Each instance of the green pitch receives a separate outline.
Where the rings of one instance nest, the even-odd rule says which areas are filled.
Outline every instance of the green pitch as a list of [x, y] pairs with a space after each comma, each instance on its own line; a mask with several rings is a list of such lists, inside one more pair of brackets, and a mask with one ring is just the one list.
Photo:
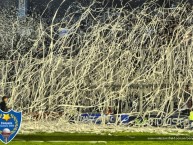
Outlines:
[[[175, 135], [169, 135], [146, 133], [128, 133], [124, 132], [126, 133], [104, 133], [99, 135], [97, 134], [93, 134], [89, 133], [85, 134], [77, 133], [50, 133], [52, 134], [46, 133], [42, 133], [23, 135], [20, 134], [16, 136], [16, 138], [8, 145], [93, 145], [91, 144], [103, 145], [145, 145], [188, 145], [193, 143], [193, 135], [191, 134], [184, 133], [183, 135], [173, 136]], [[2, 144], [4, 143], [0, 143], [0, 145]], [[174, 134], [176, 133], [171, 133]]]
[[14, 142], [9, 143], [9, 145], [189, 145], [193, 143], [193, 142], [187, 141], [178, 141], [180, 142], [174, 141], [167, 141], [163, 142], [147, 141], [143, 142], [145, 141], [137, 141], [133, 142], [131, 141], [115, 142], [117, 141], [113, 142], [99, 143], [91, 143], [81, 142], [83, 143], [79, 142], [70, 142], [72, 143], [66, 142], [68, 143], [64, 142], [57, 143], [55, 142], [51, 143], [49, 142], [45, 142], [41, 143], [37, 142], [16, 142], [12, 141]]

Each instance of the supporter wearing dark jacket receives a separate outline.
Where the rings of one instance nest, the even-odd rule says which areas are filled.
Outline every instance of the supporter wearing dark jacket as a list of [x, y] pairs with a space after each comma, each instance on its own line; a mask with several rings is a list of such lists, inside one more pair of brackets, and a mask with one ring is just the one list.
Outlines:
[[0, 104], [0, 109], [5, 112], [8, 112], [9, 110], [7, 106], [8, 97], [7, 96], [3, 96], [2, 98], [2, 102]]

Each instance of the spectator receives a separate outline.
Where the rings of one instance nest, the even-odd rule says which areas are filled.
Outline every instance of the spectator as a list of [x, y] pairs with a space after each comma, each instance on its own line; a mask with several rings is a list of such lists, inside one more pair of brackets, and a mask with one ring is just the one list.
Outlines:
[[9, 110], [7, 106], [8, 96], [3, 96], [2, 98], [2, 102], [0, 104], [0, 109], [4, 112], [8, 112]]
[[190, 115], [189, 114], [189, 119], [190, 129], [192, 129], [193, 127], [192, 125], [193, 121], [193, 108], [191, 108]]
[[107, 115], [113, 114], [112, 108], [110, 107], [108, 107], [105, 113]]

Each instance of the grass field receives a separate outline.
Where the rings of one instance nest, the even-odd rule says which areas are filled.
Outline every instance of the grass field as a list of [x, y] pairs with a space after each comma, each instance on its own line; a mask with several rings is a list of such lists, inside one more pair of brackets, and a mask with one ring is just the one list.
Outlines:
[[[193, 142], [187, 141], [167, 141], [161, 142], [163, 141], [156, 141], [158, 142], [154, 141], [122, 141], [106, 142], [97, 143], [93, 142], [94, 143], [90, 142], [91, 143], [87, 142], [59, 142], [61, 143], [55, 142], [41, 142], [43, 143], [37, 142], [18, 142], [12, 141], [14, 142], [9, 143], [9, 145], [90, 145], [94, 144], [101, 145], [189, 145], [193, 143]], [[1, 144], [3, 144], [2, 142]]]
[[[160, 145], [189, 145], [193, 143], [193, 133], [184, 133], [184, 135], [171, 135], [173, 136], [160, 134], [146, 133], [135, 133], [137, 132], [131, 133], [121, 132], [119, 133], [104, 133], [99, 135], [90, 133], [85, 134], [81, 133], [42, 133], [23, 135], [20, 134], [16, 136], [16, 137], [13, 141], [8, 144], [11, 145], [90, 145], [94, 144], [101, 145], [107, 144], [108, 145]], [[156, 138], [160, 138], [158, 140], [154, 139]]]
[[151, 133], [143, 132], [142, 133], [138, 132], [127, 132], [107, 133], [96, 134], [92, 133], [61, 133], [57, 132], [55, 133], [44, 133], [28, 134], [24, 135], [18, 134], [14, 140], [17, 141], [22, 141], [20, 140], [27, 141], [107, 141], [105, 142], [114, 141], [153, 141], [162, 140], [166, 141], [177, 140], [186, 141], [193, 140], [193, 133], [184, 133], [180, 135], [178, 135], [175, 132], [171, 133], [171, 135]]

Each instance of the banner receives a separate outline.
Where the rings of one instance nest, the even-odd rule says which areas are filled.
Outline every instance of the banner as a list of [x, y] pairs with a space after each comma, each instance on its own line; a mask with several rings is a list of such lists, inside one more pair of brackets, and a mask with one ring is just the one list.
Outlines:
[[90, 123], [101, 124], [103, 122], [107, 123], [106, 124], [110, 123], [114, 123], [118, 122], [122, 124], [130, 123], [129, 122], [129, 116], [126, 114], [111, 115], [107, 115], [95, 114], [83, 113], [85, 114], [81, 114], [78, 118], [78, 121], [86, 123]]
[[121, 124], [131, 126], [156, 126], [154, 127], [163, 126], [173, 126], [181, 128], [185, 128], [189, 126], [189, 122], [188, 117], [183, 115], [179, 116], [178, 115], [174, 115], [167, 117], [160, 117], [155, 115], [151, 115], [147, 117], [133, 116], [129, 116], [128, 114], [124, 114], [106, 115], [98, 113], [99, 114], [82, 113], [84, 114], [80, 114], [76, 120], [77, 121], [85, 123], [88, 123], [101, 124], [102, 122], [106, 124], [112, 124], [116, 123], [117, 124]]

